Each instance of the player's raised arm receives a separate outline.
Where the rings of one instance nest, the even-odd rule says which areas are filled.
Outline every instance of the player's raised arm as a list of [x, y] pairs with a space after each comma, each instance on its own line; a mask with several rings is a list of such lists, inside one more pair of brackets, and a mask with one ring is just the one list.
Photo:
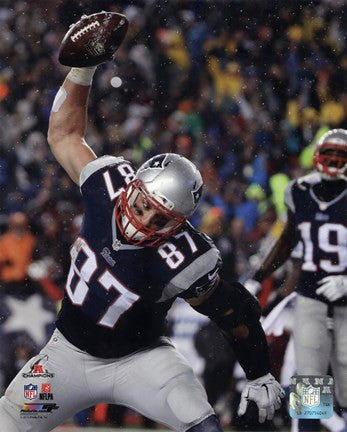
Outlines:
[[79, 184], [79, 176], [81, 171], [86, 164], [96, 158], [95, 154], [85, 141], [85, 132], [87, 121], [88, 96], [94, 73], [97, 65], [106, 61], [113, 59], [116, 50], [124, 38], [127, 30], [127, 20], [123, 15], [107, 12], [103, 12], [87, 16], [83, 16], [80, 21], [73, 25], [65, 36], [60, 47], [59, 60], [62, 64], [69, 66], [77, 66], [72, 68], [58, 92], [54, 100], [50, 117], [48, 133], [48, 142], [55, 157], [75, 183]]
[[82, 169], [87, 163], [96, 158], [95, 154], [85, 141], [84, 137], [87, 119], [87, 111], [88, 97], [92, 78], [95, 68], [72, 68], [58, 92], [55, 98], [50, 115], [48, 134], [48, 142], [55, 157], [76, 184], [79, 184], [79, 176]]

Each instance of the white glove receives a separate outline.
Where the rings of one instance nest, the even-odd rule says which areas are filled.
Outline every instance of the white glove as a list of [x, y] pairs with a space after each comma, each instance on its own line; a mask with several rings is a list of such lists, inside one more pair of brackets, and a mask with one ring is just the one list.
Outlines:
[[247, 383], [246, 386], [242, 392], [240, 404], [238, 410], [238, 415], [240, 416], [244, 415], [247, 409], [249, 401], [254, 401], [258, 407], [259, 413], [259, 422], [263, 423], [266, 419], [270, 420], [273, 418], [275, 410], [281, 407], [281, 399], [285, 395], [284, 391], [280, 385], [270, 373]]
[[247, 279], [243, 284], [248, 291], [253, 295], [256, 296], [261, 289], [262, 289], [262, 284], [256, 280], [254, 279]]
[[340, 275], [338, 276], [328, 276], [320, 280], [317, 284], [322, 285], [316, 290], [316, 294], [325, 296], [328, 300], [332, 302], [346, 295], [347, 293], [347, 276]]

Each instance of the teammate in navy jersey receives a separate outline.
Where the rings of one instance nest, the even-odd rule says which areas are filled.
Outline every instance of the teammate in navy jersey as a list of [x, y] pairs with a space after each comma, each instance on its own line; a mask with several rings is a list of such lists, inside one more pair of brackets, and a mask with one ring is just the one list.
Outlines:
[[[301, 270], [297, 287], [298, 294], [294, 322], [294, 339], [297, 368], [297, 373], [303, 375], [326, 375], [330, 363], [335, 377], [336, 396], [341, 408], [347, 410], [347, 279], [347, 187], [347, 131], [343, 129], [333, 129], [324, 134], [317, 145], [314, 156], [315, 172], [291, 182], [285, 191], [285, 199], [288, 209], [287, 222], [281, 236], [251, 280], [244, 283], [254, 295], [260, 287], [260, 282], [270, 275], [287, 260], [299, 239], [303, 246]], [[320, 431], [319, 420], [299, 420], [299, 431]]]
[[81, 409], [101, 402], [125, 405], [178, 431], [208, 432], [221, 431], [219, 423], [201, 385], [184, 359], [164, 335], [166, 314], [176, 297], [183, 297], [198, 311], [214, 320], [230, 342], [249, 380], [242, 394], [239, 415], [245, 414], [249, 401], [254, 401], [259, 409], [259, 420], [271, 419], [281, 403], [284, 391], [270, 373], [267, 342], [259, 320], [259, 307], [255, 298], [240, 284], [222, 280], [218, 275], [221, 264], [220, 254], [210, 239], [192, 227], [186, 220], [195, 209], [202, 192], [202, 178], [196, 167], [185, 158], [175, 154], [159, 154], [143, 164], [137, 173], [131, 163], [120, 157], [108, 156], [97, 158], [84, 139], [87, 115], [88, 96], [95, 68], [72, 68], [57, 94], [51, 112], [48, 139], [53, 154], [75, 183], [80, 186], [84, 202], [84, 214], [81, 232], [71, 248], [71, 267], [67, 278], [65, 295], [55, 331], [51, 339], [38, 355], [29, 361], [15, 378], [0, 401], [0, 430], [8, 432], [49, 431]]

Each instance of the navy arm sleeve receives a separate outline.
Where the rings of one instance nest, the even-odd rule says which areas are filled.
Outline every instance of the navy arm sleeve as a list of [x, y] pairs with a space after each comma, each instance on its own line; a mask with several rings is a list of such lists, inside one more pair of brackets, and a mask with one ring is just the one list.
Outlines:
[[260, 316], [260, 307], [256, 298], [248, 292], [246, 288], [242, 285], [238, 283], [234, 283], [230, 284], [224, 280], [220, 280], [215, 290], [206, 301], [199, 305], [194, 307], [197, 311], [207, 316], [217, 324], [232, 347], [239, 362], [245, 372], [248, 379], [253, 380], [269, 373], [270, 369], [270, 362], [266, 337], [259, 320]]

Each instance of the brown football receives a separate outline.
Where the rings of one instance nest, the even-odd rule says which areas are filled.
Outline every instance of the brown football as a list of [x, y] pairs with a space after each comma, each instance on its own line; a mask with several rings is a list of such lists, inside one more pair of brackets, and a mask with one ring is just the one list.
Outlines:
[[107, 61], [113, 59], [116, 51], [124, 39], [128, 27], [128, 23], [127, 19], [124, 15], [112, 12], [104, 12], [104, 11], [87, 16], [85, 14], [78, 22], [72, 25], [61, 43], [59, 51], [59, 62], [65, 66], [76, 67], [83, 67], [94, 66]]

